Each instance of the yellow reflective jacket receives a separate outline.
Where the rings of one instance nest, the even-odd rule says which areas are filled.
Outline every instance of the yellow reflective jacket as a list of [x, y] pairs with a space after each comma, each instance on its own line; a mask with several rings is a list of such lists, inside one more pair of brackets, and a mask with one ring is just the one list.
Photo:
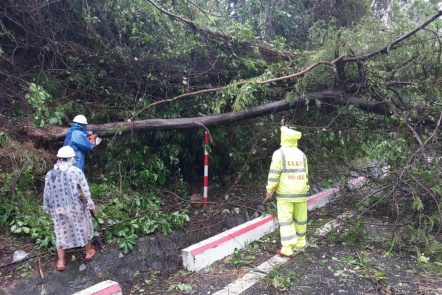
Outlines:
[[267, 192], [271, 192], [276, 191], [276, 198], [288, 200], [295, 202], [302, 202], [307, 200], [307, 194], [309, 190], [308, 179], [308, 167], [306, 155], [297, 147], [297, 142], [302, 136], [301, 132], [296, 131], [283, 126], [281, 129], [281, 148], [273, 153], [272, 160], [268, 177], [268, 182], [266, 188]]

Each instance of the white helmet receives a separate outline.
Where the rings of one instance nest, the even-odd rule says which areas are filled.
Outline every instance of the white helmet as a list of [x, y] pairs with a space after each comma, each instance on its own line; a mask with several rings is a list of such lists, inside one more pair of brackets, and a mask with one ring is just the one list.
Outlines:
[[86, 117], [83, 115], [78, 115], [74, 117], [73, 122], [75, 122], [81, 124], [87, 125], [88, 123]]
[[72, 147], [70, 146], [64, 146], [58, 150], [57, 157], [60, 158], [68, 158], [75, 157], [75, 153]]

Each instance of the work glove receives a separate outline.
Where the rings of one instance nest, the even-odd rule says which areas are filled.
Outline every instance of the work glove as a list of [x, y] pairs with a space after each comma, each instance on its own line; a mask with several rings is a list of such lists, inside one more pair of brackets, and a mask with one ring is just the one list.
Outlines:
[[95, 136], [95, 146], [97, 146], [100, 142], [101, 144], [102, 139], [97, 136], [96, 138]]
[[86, 209], [91, 210], [95, 210], [95, 206], [93, 202], [89, 201], [86, 206]]

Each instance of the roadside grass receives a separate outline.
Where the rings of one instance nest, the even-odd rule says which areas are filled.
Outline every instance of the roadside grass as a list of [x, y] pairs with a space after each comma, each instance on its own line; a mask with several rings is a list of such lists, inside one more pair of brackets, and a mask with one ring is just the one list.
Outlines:
[[296, 273], [292, 271], [286, 274], [278, 270], [270, 270], [267, 276], [261, 280], [263, 283], [271, 285], [276, 289], [280, 291], [284, 291], [289, 289], [291, 287], [293, 278], [297, 277], [296, 276]]

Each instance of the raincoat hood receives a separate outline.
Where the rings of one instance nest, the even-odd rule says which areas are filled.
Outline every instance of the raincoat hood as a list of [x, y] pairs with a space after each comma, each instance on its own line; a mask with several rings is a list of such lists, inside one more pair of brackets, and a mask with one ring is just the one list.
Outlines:
[[296, 147], [297, 147], [297, 143], [300, 138], [301, 138], [302, 134], [301, 132], [290, 129], [284, 126], [282, 126], [281, 129], [281, 146]]
[[78, 130], [83, 131], [87, 133], [88, 129], [87, 130], [87, 125], [84, 125], [73, 122], [74, 123], [71, 123], [72, 128], [70, 129], [74, 130]]
[[54, 166], [54, 170], [56, 173], [57, 174], [68, 170], [75, 162], [75, 158], [71, 157], [73, 158], [69, 158], [69, 160], [65, 161], [58, 161]]
[[58, 163], [54, 165], [54, 169], [52, 175], [51, 174], [52, 181], [54, 181], [60, 173], [67, 171], [69, 168], [70, 167], [75, 164], [75, 158], [68, 158], [70, 159], [66, 161], [62, 161], [58, 160], [57, 162]]

